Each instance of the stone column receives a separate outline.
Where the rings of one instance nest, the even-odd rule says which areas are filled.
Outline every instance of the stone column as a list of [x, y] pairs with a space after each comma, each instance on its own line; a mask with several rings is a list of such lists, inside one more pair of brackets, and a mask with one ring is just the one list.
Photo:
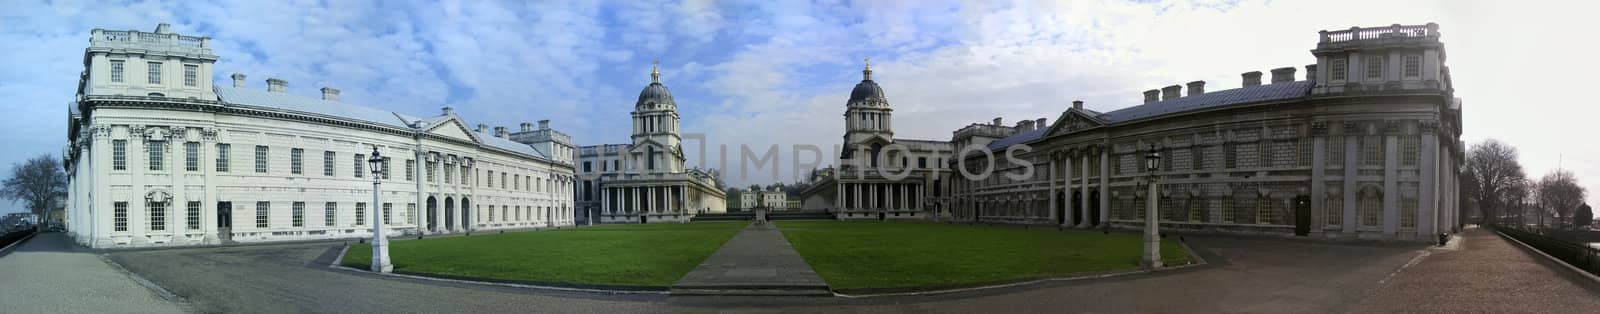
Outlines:
[[1325, 220], [1327, 191], [1326, 190], [1327, 185], [1325, 177], [1326, 168], [1327, 122], [1314, 122], [1311, 127], [1312, 153], [1310, 197], [1311, 205], [1311, 221], [1310, 232], [1312, 236], [1321, 235], [1326, 224]]
[[1109, 179], [1110, 175], [1109, 160], [1109, 147], [1100, 148], [1099, 181], [1099, 202], [1098, 204], [1100, 213], [1099, 225], [1105, 225], [1110, 220], [1110, 200]]
[[1382, 225], [1383, 234], [1387, 237], [1395, 237], [1398, 225], [1398, 207], [1399, 203], [1398, 178], [1398, 138], [1394, 132], [1398, 131], [1398, 126], [1391, 122], [1385, 127], [1384, 144], [1384, 174], [1383, 185], [1384, 189]]
[[1358, 190], [1357, 179], [1360, 164], [1358, 139], [1365, 133], [1356, 129], [1356, 124], [1350, 123], [1346, 125], [1345, 148], [1345, 160], [1342, 192], [1344, 200], [1343, 209], [1344, 215], [1342, 228], [1344, 233], [1354, 236], [1358, 231], [1360, 224], [1356, 211]]
[[1080, 227], [1089, 227], [1089, 201], [1090, 197], [1089, 190], [1089, 180], [1090, 176], [1089, 167], [1089, 161], [1093, 153], [1086, 150], [1084, 161], [1080, 163], [1082, 172], [1081, 176], [1080, 191], [1083, 196], [1079, 204], [1080, 211], [1077, 224], [1076, 225]]
[[639, 187], [629, 187], [628, 189], [631, 193], [631, 200], [629, 208], [627, 209], [630, 213], [637, 214], [642, 214], [642, 211], [640, 210], [642, 207], [639, 201]]
[[1048, 198], [1048, 219], [1052, 222], [1056, 221], [1057, 217], [1057, 209], [1061, 207], [1056, 203], [1056, 172], [1055, 168], [1056, 162], [1055, 156], [1051, 156], [1047, 163], [1046, 171], [1048, 171], [1048, 189], [1046, 194]]
[[1064, 161], [1065, 176], [1063, 182], [1062, 191], [1065, 201], [1060, 209], [1061, 213], [1065, 218], [1062, 224], [1063, 227], [1070, 227], [1074, 225], [1076, 218], [1071, 212], [1073, 196], [1071, 192], [1073, 179], [1073, 165], [1074, 159], [1073, 152], [1068, 152]]
[[1437, 123], [1432, 121], [1424, 121], [1420, 128], [1421, 144], [1420, 156], [1421, 178], [1419, 185], [1418, 209], [1416, 221], [1417, 239], [1432, 239], [1433, 235], [1438, 233], [1436, 226], [1437, 196], [1439, 190], [1438, 167]]

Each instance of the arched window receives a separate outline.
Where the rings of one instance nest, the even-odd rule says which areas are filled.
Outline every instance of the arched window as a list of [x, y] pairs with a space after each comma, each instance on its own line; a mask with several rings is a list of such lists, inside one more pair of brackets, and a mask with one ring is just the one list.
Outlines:
[[875, 143], [871, 145], [870, 159], [871, 157], [871, 166], [875, 168], [879, 166], [879, 157], [882, 149], [882, 145], [878, 143]]

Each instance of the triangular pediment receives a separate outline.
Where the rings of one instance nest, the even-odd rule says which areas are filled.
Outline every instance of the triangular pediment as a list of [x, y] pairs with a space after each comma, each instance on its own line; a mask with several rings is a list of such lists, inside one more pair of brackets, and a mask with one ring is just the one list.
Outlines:
[[438, 135], [461, 140], [473, 142], [481, 142], [468, 129], [465, 124], [455, 117], [451, 117], [441, 122], [431, 125], [426, 132]]
[[1105, 125], [1104, 121], [1088, 115], [1081, 111], [1069, 109], [1056, 119], [1047, 132], [1047, 137], [1052, 136], [1073, 133], [1085, 130], [1097, 128]]

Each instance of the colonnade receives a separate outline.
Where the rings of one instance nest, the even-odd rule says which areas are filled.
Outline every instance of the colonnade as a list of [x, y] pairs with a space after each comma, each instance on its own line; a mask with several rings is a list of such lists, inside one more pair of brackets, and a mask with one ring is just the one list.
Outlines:
[[920, 201], [926, 197], [922, 184], [890, 182], [840, 182], [836, 193], [833, 207], [846, 211], [921, 211], [925, 208]]

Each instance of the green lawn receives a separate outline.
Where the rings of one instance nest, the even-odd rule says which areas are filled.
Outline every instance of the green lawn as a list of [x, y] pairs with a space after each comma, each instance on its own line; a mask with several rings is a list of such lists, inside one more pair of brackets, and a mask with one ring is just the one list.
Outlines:
[[[542, 282], [637, 286], [668, 286], [693, 269], [748, 223], [744, 222], [725, 223], [654, 224], [644, 225], [610, 225], [551, 231], [519, 232], [399, 241], [391, 241], [390, 253], [396, 271]], [[371, 255], [370, 245], [354, 244], [344, 258], [343, 265], [363, 269], [369, 268]]]
[[[823, 279], [834, 289], [871, 288], [970, 284], [1080, 273], [1138, 268], [1141, 235], [1126, 233], [1105, 234], [1089, 231], [1058, 231], [1054, 229], [1029, 229], [908, 222], [816, 222], [777, 222], [785, 237]], [[1187, 263], [1190, 259], [1180, 246], [1170, 239], [1162, 243], [1163, 262], [1171, 265]]]

